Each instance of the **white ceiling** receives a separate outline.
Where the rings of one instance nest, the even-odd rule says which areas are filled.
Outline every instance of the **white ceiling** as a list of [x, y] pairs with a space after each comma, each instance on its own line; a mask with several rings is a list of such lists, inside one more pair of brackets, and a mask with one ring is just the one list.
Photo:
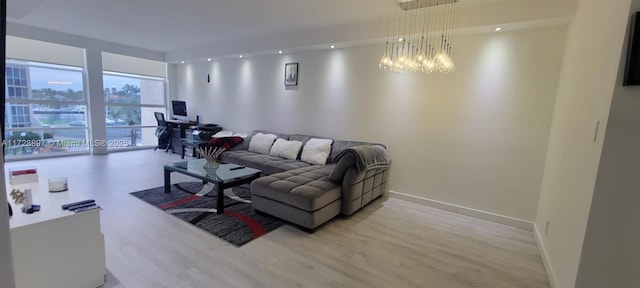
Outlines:
[[8, 20], [17, 23], [121, 44], [163, 52], [170, 52], [205, 44], [232, 41], [279, 33], [367, 21], [385, 17], [388, 7], [388, 0], [207, 0], [18, 0], [8, 1]]
[[[281, 49], [315, 45], [335, 41], [348, 41], [379, 37], [383, 34], [391, 0], [9, 0], [8, 5], [8, 25], [13, 23], [48, 31], [53, 31], [164, 53], [169, 59], [206, 57], [210, 54], [222, 55], [231, 53], [235, 50], [255, 50], [242, 52], [255, 52], [264, 49]], [[522, 7], [526, 12], [520, 14], [531, 14], [526, 5], [534, 5], [554, 9], [553, 3], [564, 2], [575, 2], [575, 0], [461, 0], [459, 9], [493, 11], [497, 7]], [[539, 21], [544, 18], [557, 18], [554, 13], [548, 12], [531, 19], [508, 19], [509, 22], [528, 21]], [[473, 16], [470, 12], [471, 25], [482, 25], [482, 21], [472, 21]], [[496, 17], [487, 15], [489, 23], [499, 21]]]

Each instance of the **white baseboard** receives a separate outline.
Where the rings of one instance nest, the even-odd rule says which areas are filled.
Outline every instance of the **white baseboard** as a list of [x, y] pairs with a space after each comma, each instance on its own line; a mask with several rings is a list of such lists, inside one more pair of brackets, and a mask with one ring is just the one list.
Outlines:
[[466, 207], [448, 203], [429, 199], [421, 197], [393, 191], [390, 191], [390, 196], [395, 198], [444, 210], [473, 217], [498, 223], [531, 231], [534, 229], [534, 223], [519, 219]]
[[544, 242], [537, 225], [534, 222], [534, 237], [538, 247], [543, 263], [545, 269], [550, 283], [550, 288], [557, 288], [558, 286], [556, 283], [554, 271], [551, 264]]

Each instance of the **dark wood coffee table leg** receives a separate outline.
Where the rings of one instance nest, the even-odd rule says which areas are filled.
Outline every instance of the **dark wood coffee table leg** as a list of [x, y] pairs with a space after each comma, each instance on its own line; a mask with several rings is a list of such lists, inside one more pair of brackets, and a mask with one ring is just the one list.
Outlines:
[[171, 171], [170, 171], [165, 168], [164, 171], [164, 192], [166, 193], [170, 193], [171, 189], [171, 182], [170, 177]]
[[217, 202], [216, 213], [219, 214], [223, 214], [224, 210], [224, 192], [223, 185], [220, 183], [214, 183], [216, 184], [217, 194]]

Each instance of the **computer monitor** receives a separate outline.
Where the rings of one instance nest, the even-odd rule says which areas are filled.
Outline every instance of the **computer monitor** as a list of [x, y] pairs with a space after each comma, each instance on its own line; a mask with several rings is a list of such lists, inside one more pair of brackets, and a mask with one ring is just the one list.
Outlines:
[[172, 100], [173, 119], [183, 121], [187, 121], [187, 112], [186, 101]]

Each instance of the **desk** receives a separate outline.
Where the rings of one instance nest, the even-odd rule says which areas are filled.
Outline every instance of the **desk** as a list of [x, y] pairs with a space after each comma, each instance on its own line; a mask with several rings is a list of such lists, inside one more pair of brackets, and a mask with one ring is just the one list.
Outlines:
[[195, 122], [186, 122], [171, 120], [165, 120], [168, 126], [169, 134], [170, 135], [168, 148], [172, 149], [172, 153], [181, 153], [182, 147], [181, 138], [185, 138], [187, 131], [188, 130], [195, 125]]
[[222, 130], [222, 127], [214, 124], [202, 124], [196, 127], [194, 122], [165, 121], [170, 125], [174, 125], [170, 131], [170, 142], [171, 148], [173, 153], [181, 154], [182, 156], [183, 150], [182, 139], [191, 134], [191, 132], [197, 128], [198, 130], [213, 134], [214, 134]]
[[[198, 148], [209, 143], [209, 141], [208, 140], [204, 140], [191, 138], [182, 138], [181, 141], [182, 146], [181, 151], [181, 159], [184, 159], [186, 149], [193, 149]], [[193, 150], [192, 156], [196, 157], [196, 153], [199, 160], [202, 156], [197, 151]]]
[[49, 193], [47, 178], [40, 175], [40, 183], [10, 185], [7, 180], [7, 196], [13, 187], [20, 189], [31, 188], [34, 204], [41, 205], [41, 211], [30, 214], [23, 213], [21, 209], [22, 205], [16, 205], [10, 199], [14, 212], [13, 216], [9, 219], [16, 287], [21, 288], [43, 287], [52, 288], [91, 287], [99, 287], [104, 284], [104, 276], [106, 272], [105, 247], [104, 237], [100, 225], [100, 209], [91, 210], [79, 213], [75, 213], [61, 209], [61, 205], [89, 199], [77, 191], [70, 190], [65, 192]]
[[173, 124], [176, 126], [185, 126], [187, 127], [192, 126], [197, 124], [193, 121], [187, 121], [169, 120], [165, 120], [165, 122], [169, 124]]

